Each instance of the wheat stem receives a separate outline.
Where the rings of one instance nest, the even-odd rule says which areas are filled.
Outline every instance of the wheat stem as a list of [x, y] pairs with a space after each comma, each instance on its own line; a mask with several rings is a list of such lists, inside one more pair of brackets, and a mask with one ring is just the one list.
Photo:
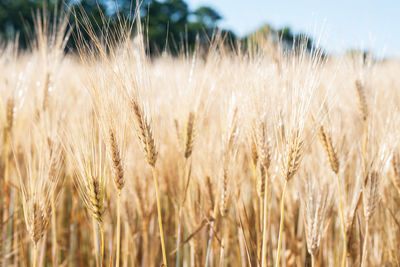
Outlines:
[[217, 219], [218, 213], [218, 209], [220, 196], [218, 193], [217, 196], [215, 203], [213, 214], [213, 220], [210, 225], [209, 238], [208, 237], [207, 249], [206, 254], [205, 267], [208, 267], [211, 255], [211, 250], [212, 242], [214, 231], [213, 229], [215, 224], [215, 220]]
[[95, 236], [94, 240], [97, 252], [96, 263], [96, 264], [98, 267], [102, 267], [103, 265], [102, 261], [103, 259], [103, 251], [104, 247], [103, 242], [104, 244], [103, 230], [101, 226], [100, 222], [95, 219], [93, 219], [93, 223], [95, 227]]
[[8, 184], [9, 180], [9, 162], [10, 144], [10, 136], [9, 138], [10, 133], [8, 132], [6, 132], [6, 138], [4, 150], [4, 161], [5, 159], [4, 168], [4, 182], [6, 193], [7, 193]]
[[[259, 216], [258, 221], [257, 236], [258, 236], [257, 241], [257, 257], [260, 262], [262, 258], [262, 252], [263, 234], [263, 228], [264, 210], [264, 201], [265, 191], [263, 195], [259, 197]], [[263, 177], [260, 177], [260, 179], [263, 179]]]
[[36, 267], [37, 265], [38, 248], [38, 247], [36, 243], [35, 242], [33, 249], [34, 249], [33, 254], [34, 254], [33, 257], [33, 267]]
[[76, 256], [75, 256], [77, 245], [77, 233], [76, 235], [77, 229], [76, 230], [77, 225], [75, 215], [77, 213], [76, 208], [77, 202], [73, 198], [72, 202], [71, 215], [71, 219], [72, 223], [70, 227], [70, 231], [68, 257], [68, 267], [72, 267], [76, 265], [76, 260], [75, 262]]
[[121, 221], [120, 217], [121, 217], [120, 213], [121, 199], [121, 190], [118, 190], [117, 209], [117, 236], [116, 255], [116, 267], [119, 267], [120, 263], [120, 243], [121, 225]]
[[57, 240], [56, 219], [55, 197], [55, 196], [54, 192], [51, 197], [51, 201], [52, 219], [52, 240], [53, 238], [52, 254], [53, 260], [52, 262], [53, 266], [58, 266], [57, 254], [58, 248]]
[[210, 226], [209, 237], [207, 245], [206, 258], [205, 263], [205, 267], [208, 267], [209, 265], [211, 250], [213, 235], [214, 231], [213, 233], [214, 222], [215, 221], [213, 221]]
[[93, 233], [94, 237], [94, 245], [96, 248], [96, 258], [95, 256], [96, 262], [96, 266], [99, 267], [100, 267], [100, 256], [99, 258], [100, 252], [99, 237], [98, 232], [99, 234], [98, 226], [96, 221], [93, 217], [93, 226], [95, 230]]
[[222, 267], [224, 266], [224, 249], [225, 251], [224, 247], [225, 246], [224, 244], [224, 240], [222, 240], [221, 243], [220, 253], [219, 266]]
[[154, 166], [152, 166], [152, 172], [155, 186], [156, 196], [157, 206], [158, 218], [160, 234], [161, 243], [163, 260], [163, 264], [167, 267], [167, 262], [165, 245], [164, 240], [163, 230], [162, 221], [162, 217], [160, 203], [159, 193], [158, 186], [157, 175], [156, 170]]
[[[9, 131], [6, 131], [5, 134], [6, 135], [5, 140], [6, 138], [4, 149], [4, 175], [3, 186], [4, 202], [2, 203], [4, 208], [3, 211], [3, 216], [2, 221], [4, 221], [9, 220], [10, 214], [9, 212], [11, 207], [9, 191], [9, 160], [10, 140]], [[7, 231], [8, 226], [7, 228], [8, 223], [6, 224], [0, 228], [1, 230], [2, 235], [4, 235], [4, 231], [5, 231], [6, 239], [11, 240], [12, 238], [12, 233], [11, 233]], [[6, 245], [6, 246], [2, 248], [6, 250], [3, 251], [5, 255], [10, 255], [11, 250], [10, 252], [11, 246]], [[8, 256], [6, 256], [4, 263], [6, 267], [8, 263]]]
[[287, 186], [288, 180], [285, 180], [283, 191], [282, 193], [281, 206], [280, 224], [279, 229], [278, 244], [277, 248], [276, 261], [276, 265], [274, 266], [278, 267], [280, 262], [280, 256], [281, 252], [280, 250], [282, 239], [283, 228], [284, 214], [284, 203]]
[[101, 266], [102, 266], [104, 255], [104, 232], [103, 228], [100, 221], [99, 223], [98, 221], [100, 232], [100, 241], [101, 247], [100, 245], [101, 251], [100, 257], [101, 261]]
[[10, 199], [8, 212], [9, 216], [6, 228], [7, 233], [5, 243], [5, 248], [6, 256], [4, 260], [4, 264], [2, 265], [7, 266], [8, 264], [8, 255], [10, 255], [11, 250], [13, 233], [14, 229], [14, 208], [15, 204], [14, 203], [14, 198], [15, 190], [12, 186], [10, 192]]
[[123, 262], [122, 266], [125, 267], [129, 266], [128, 265], [130, 251], [129, 250], [129, 238], [130, 234], [129, 225], [128, 221], [125, 220], [124, 224], [124, 228], [126, 232], [123, 239], [123, 250], [122, 255], [123, 253], [123, 258], [122, 262]]
[[184, 164], [183, 177], [187, 179], [186, 183], [185, 181], [184, 184], [184, 195], [182, 201], [182, 202], [179, 207], [179, 218], [177, 231], [177, 235], [176, 252], [177, 250], [176, 257], [176, 267], [179, 267], [180, 265], [180, 247], [181, 237], [182, 227], [183, 213], [183, 209], [184, 203], [186, 199], [187, 189], [189, 181], [189, 176], [188, 178], [186, 174], [187, 170], [187, 164], [188, 160], [185, 156]]
[[338, 175], [336, 175], [337, 181], [338, 190], [339, 198], [339, 211], [341, 219], [341, 223], [342, 227], [344, 242], [343, 246], [342, 265], [340, 266], [345, 267], [346, 263], [347, 251], [347, 237], [346, 230], [344, 213], [343, 206], [343, 195], [342, 193], [340, 179]]
[[368, 124], [366, 120], [364, 120], [363, 123], [363, 158], [365, 164], [366, 162], [367, 147], [368, 139]]
[[179, 210], [179, 219], [177, 232], [177, 236], [176, 251], [177, 251], [176, 256], [176, 267], [179, 267], [180, 265], [180, 247], [181, 237], [182, 219], [182, 207], [180, 207]]
[[366, 262], [367, 246], [368, 239], [369, 235], [369, 222], [367, 219], [365, 229], [365, 235], [364, 239], [363, 246], [362, 258], [360, 266], [363, 267], [365, 266]]
[[269, 171], [265, 170], [265, 178], [264, 176], [265, 182], [265, 188], [263, 208], [263, 228], [262, 247], [261, 258], [262, 262], [261, 266], [263, 267], [266, 266], [266, 258], [267, 238], [267, 223], [268, 197], [268, 172]]

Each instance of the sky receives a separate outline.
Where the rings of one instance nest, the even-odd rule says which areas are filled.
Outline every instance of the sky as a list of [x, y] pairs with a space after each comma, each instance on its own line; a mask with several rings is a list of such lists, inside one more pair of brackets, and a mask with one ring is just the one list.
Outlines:
[[266, 0], [186, 0], [190, 8], [194, 9], [200, 6], [205, 5], [212, 7], [222, 15], [223, 19], [219, 24], [219, 26], [233, 30], [237, 35], [242, 36], [254, 31], [267, 22], [274, 28], [289, 26], [294, 33], [301, 32], [311, 34], [314, 40], [320, 40], [320, 45], [331, 53], [341, 53], [349, 49], [361, 48], [370, 50], [378, 57], [400, 57], [400, 0], [297, 0], [278, 0], [274, 1]]

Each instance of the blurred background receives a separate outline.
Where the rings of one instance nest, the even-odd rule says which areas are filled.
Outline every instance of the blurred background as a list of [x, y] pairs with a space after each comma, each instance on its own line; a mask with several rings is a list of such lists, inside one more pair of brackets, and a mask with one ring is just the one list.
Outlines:
[[[143, 24], [147, 26], [149, 53], [156, 54], [168, 51], [174, 54], [192, 49], [196, 42], [205, 46], [215, 34], [219, 33], [228, 45], [234, 47], [240, 40], [244, 44], [260, 35], [275, 40], [281, 40], [288, 48], [296, 45], [301, 36], [306, 36], [309, 40], [308, 45], [310, 49], [313, 44], [330, 54], [355, 53], [353, 52], [371, 53], [377, 58], [392, 57], [400, 57], [400, 15], [400, 1], [390, 0], [360, 0], [348, 1], [344, 0], [330, 1], [307, 0], [303, 1], [221, 0], [142, 0], [140, 12]], [[109, 23], [117, 22], [119, 16], [131, 21], [137, 2], [133, 0], [24, 0], [0, 0], [0, 34], [2, 41], [18, 38], [20, 47], [25, 48], [29, 46], [29, 41], [32, 36], [35, 12], [46, 6], [50, 18], [61, 9], [79, 11], [70, 13], [70, 17], [77, 13], [78, 21], [83, 12], [87, 14], [98, 32], [104, 22], [103, 16]], [[72, 37], [67, 47], [70, 52], [76, 49], [75, 41]], [[73, 18], [71, 25], [76, 32]]]

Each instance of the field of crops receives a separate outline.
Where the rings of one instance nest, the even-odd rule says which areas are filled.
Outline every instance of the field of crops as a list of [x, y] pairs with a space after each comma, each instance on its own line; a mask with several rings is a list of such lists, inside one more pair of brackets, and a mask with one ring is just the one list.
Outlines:
[[126, 27], [120, 26], [118, 42], [112, 38], [97, 38], [87, 29], [93, 40], [89, 43], [82, 41], [77, 54], [64, 54], [66, 23], [53, 28], [38, 22], [35, 41], [29, 51], [21, 51], [12, 43], [5, 44], [0, 51], [0, 125], [1, 129], [0, 192], [0, 256], [2, 266], [318, 266], [398, 266], [400, 262], [400, 146], [400, 62], [395, 60], [375, 60], [365, 55], [339, 56], [321, 55], [321, 51], [298, 48], [291, 51], [267, 39], [258, 39], [248, 48], [227, 48], [217, 36], [206, 50], [201, 47], [173, 58], [167, 51], [158, 57], [147, 57], [143, 37], [129, 35]]

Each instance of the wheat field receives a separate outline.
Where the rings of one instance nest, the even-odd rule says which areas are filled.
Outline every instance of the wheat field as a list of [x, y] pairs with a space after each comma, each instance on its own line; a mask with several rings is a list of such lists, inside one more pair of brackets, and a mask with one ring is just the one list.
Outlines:
[[[150, 59], [140, 29], [133, 36], [125, 24], [119, 28], [118, 40], [94, 37], [90, 44], [68, 34], [66, 21], [50, 27], [45, 18], [38, 18], [35, 39], [28, 51], [22, 51], [12, 42], [3, 45], [0, 54], [0, 125], [2, 129], [0, 170], [1, 266], [310, 266], [398, 266], [400, 261], [400, 213], [398, 209], [400, 201], [400, 77], [400, 62], [394, 59], [378, 60], [360, 55], [346, 56], [323, 55], [317, 48], [309, 52], [304, 48], [288, 50], [266, 38], [256, 38], [250, 47], [230, 49], [224, 45], [221, 36], [216, 36], [207, 49], [197, 48], [174, 57], [167, 52]], [[78, 54], [64, 54], [67, 37], [81, 40]]]

